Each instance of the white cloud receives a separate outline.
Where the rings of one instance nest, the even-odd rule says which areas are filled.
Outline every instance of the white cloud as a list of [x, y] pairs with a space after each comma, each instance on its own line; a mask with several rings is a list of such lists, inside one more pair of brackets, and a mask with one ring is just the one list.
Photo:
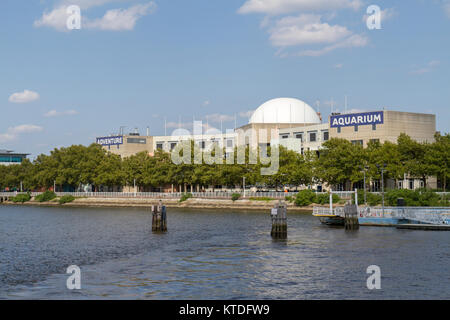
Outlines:
[[343, 48], [360, 47], [365, 47], [368, 43], [368, 38], [364, 36], [355, 34], [347, 38], [342, 41], [326, 47], [320, 49], [314, 50], [304, 50], [298, 53], [299, 56], [306, 56], [315, 57], [324, 55], [328, 53], [337, 49]]
[[440, 65], [440, 61], [434, 60], [432, 61], [430, 61], [426, 66], [418, 68], [416, 68], [409, 73], [415, 75], [420, 75], [431, 72], [438, 66]]
[[45, 117], [50, 117], [65, 116], [69, 116], [76, 115], [79, 113], [75, 110], [60, 111], [54, 110], [52, 110], [44, 114]]
[[40, 98], [39, 93], [28, 90], [24, 90], [23, 92], [13, 93], [9, 98], [9, 102], [16, 103], [26, 103], [34, 101], [39, 99]]
[[270, 15], [284, 14], [293, 12], [316, 11], [343, 9], [348, 9], [348, 8], [356, 10], [360, 8], [362, 4], [360, 0], [248, 0], [239, 8], [238, 12], [242, 14], [255, 13], [262, 13]]
[[156, 4], [154, 2], [150, 2], [146, 4], [141, 4], [133, 6], [127, 9], [116, 9], [108, 10], [102, 18], [91, 21], [85, 22], [86, 28], [112, 31], [133, 30], [135, 26], [138, 19], [149, 14], [153, 13], [156, 8]]
[[39, 132], [43, 130], [43, 128], [39, 126], [27, 124], [23, 124], [15, 127], [12, 127], [8, 128], [7, 132], [5, 133], [0, 134], [0, 143], [3, 143], [11, 141], [16, 139], [19, 135], [29, 133]]
[[344, 26], [338, 25], [331, 25], [322, 21], [322, 16], [317, 14], [302, 14], [298, 16], [290, 16], [284, 17], [274, 22], [272, 27], [268, 27], [269, 38], [273, 46], [280, 48], [276, 54], [281, 57], [285, 57], [291, 54], [284, 52], [285, 48], [299, 46], [314, 46], [321, 45], [325, 47], [310, 49], [305, 49], [294, 55], [303, 56], [320, 56], [330, 52], [339, 48], [360, 47], [367, 45], [368, 41], [367, 37], [355, 34]]
[[244, 118], [250, 118], [253, 114], [256, 111], [254, 110], [249, 110], [247, 111], [241, 112], [239, 113], [239, 117]]
[[208, 120], [208, 122], [218, 123], [223, 122], [234, 121], [234, 116], [227, 115], [221, 114], [215, 113], [217, 114], [211, 114], [206, 116], [204, 120]]
[[[393, 8], [387, 8], [383, 10], [381, 10], [381, 24], [382, 24], [386, 21], [390, 20], [391, 19], [397, 15], [397, 11]], [[362, 19], [364, 23], [366, 23], [369, 16], [366, 14], [365, 14]]]
[[[91, 20], [83, 15], [82, 14], [81, 27], [83, 29], [92, 29], [110, 31], [114, 31], [133, 30], [138, 20], [142, 17], [154, 12], [157, 6], [153, 1], [144, 4], [140, 4], [132, 6], [127, 9], [113, 9], [106, 11], [103, 17]], [[59, 5], [50, 11], [45, 11], [40, 19], [34, 22], [34, 27], [51, 27], [58, 31], [69, 31], [67, 28], [67, 19], [71, 16], [67, 12], [68, 5], [79, 5], [81, 9], [85, 11], [91, 7], [100, 6], [110, 2], [116, 2], [113, 0], [95, 0], [91, 1], [87, 0], [78, 0], [72, 1], [67, 0], [59, 3]]]
[[73, 5], [77, 5], [82, 9], [88, 9], [92, 7], [95, 7], [104, 5], [108, 3], [115, 2], [120, 2], [120, 0], [63, 0], [59, 2], [61, 3], [59, 4], [67, 6]]
[[450, 0], [446, 0], [443, 4], [443, 7], [444, 11], [448, 18], [450, 18]]
[[333, 43], [347, 37], [353, 33], [346, 28], [347, 27], [336, 25], [331, 26], [327, 23], [321, 23], [321, 15], [303, 14], [296, 17], [291, 16], [282, 18], [276, 22], [274, 27], [269, 30], [271, 44], [277, 47], [283, 47], [301, 45], [310, 44]]
[[341, 63], [337, 64], [336, 63], [333, 67], [333, 68], [338, 69], [339, 69], [343, 68], [343, 64]]
[[59, 6], [61, 7], [56, 8], [51, 11], [45, 11], [40, 19], [34, 22], [34, 27], [50, 27], [55, 29], [59, 31], [68, 31], [67, 26], [67, 20], [69, 16], [66, 11], [68, 7], [64, 6]]

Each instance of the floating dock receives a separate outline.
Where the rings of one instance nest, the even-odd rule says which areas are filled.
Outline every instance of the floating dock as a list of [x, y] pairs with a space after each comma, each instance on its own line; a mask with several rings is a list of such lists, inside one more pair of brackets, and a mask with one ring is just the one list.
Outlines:
[[395, 227], [398, 229], [403, 229], [416, 230], [435, 231], [450, 231], [450, 225], [444, 225], [446, 224], [441, 225], [425, 224], [400, 224]]

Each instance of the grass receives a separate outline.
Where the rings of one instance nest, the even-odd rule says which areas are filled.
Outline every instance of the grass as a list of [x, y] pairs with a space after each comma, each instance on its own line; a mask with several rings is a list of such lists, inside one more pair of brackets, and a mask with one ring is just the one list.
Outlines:
[[270, 201], [275, 200], [277, 199], [266, 197], [250, 197], [249, 200], [256, 201]]

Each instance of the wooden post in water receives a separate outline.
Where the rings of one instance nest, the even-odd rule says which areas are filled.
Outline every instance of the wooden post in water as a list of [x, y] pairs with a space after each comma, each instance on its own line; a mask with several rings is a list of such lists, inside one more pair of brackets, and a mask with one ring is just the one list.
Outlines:
[[162, 202], [160, 199], [159, 204], [160, 205], [154, 206], [153, 205], [151, 209], [152, 213], [152, 231], [155, 232], [166, 232], [167, 230], [167, 219], [166, 208], [163, 204], [162, 206]]
[[285, 203], [284, 202], [280, 200], [274, 207], [271, 212], [272, 222], [272, 226], [271, 235], [273, 238], [280, 239], [286, 239], [287, 237], [287, 208]]
[[344, 222], [345, 220], [345, 230], [358, 230], [359, 228], [358, 213], [357, 206], [354, 204], [347, 204], [344, 208], [345, 217]]

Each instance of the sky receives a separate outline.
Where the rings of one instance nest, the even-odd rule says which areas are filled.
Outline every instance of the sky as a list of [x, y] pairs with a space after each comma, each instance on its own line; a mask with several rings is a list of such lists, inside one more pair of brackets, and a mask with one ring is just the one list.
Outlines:
[[[0, 148], [29, 153], [32, 158], [57, 148], [77, 144], [90, 145], [96, 138], [119, 132], [122, 125], [127, 133], [136, 127], [144, 135], [148, 126], [152, 135], [164, 135], [166, 122], [168, 134], [180, 124], [188, 126], [194, 118], [217, 128], [230, 129], [247, 123], [250, 113], [267, 100], [280, 97], [291, 97], [301, 99], [322, 113], [326, 120], [331, 110], [343, 112], [347, 101], [347, 111], [391, 110], [437, 114], [437, 130], [450, 133], [450, 0], [370, 0], [164, 0], [2, 0], [0, 4]], [[366, 12], [372, 4], [380, 9], [380, 29], [374, 24], [373, 11]], [[76, 25], [75, 11], [66, 12], [73, 4], [80, 8], [80, 28]]]

